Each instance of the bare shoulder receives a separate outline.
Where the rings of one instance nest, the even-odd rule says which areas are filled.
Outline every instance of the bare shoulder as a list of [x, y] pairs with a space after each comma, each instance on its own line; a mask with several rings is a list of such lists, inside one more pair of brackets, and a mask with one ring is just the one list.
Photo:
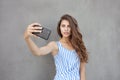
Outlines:
[[57, 48], [57, 45], [55, 41], [52, 41], [48, 43], [49, 46]]
[[58, 47], [56, 41], [52, 41], [48, 43], [49, 46], [53, 48], [52, 53], [51, 51], [52, 55], [55, 55], [58, 51]]

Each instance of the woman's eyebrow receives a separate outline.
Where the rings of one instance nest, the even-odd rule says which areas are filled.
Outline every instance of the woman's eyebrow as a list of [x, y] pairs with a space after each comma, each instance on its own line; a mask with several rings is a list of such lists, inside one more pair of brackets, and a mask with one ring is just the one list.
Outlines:
[[60, 24], [63, 26], [65, 26], [65, 24]]

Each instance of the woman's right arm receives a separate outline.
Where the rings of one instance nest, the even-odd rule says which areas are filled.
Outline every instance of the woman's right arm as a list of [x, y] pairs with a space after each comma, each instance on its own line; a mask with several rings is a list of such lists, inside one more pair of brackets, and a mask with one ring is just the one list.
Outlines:
[[24, 38], [29, 48], [33, 55], [40, 56], [41, 55], [45, 55], [52, 52], [54, 50], [54, 46], [52, 46], [56, 43], [54, 41], [50, 42], [45, 46], [39, 48], [32, 40], [30, 37], [32, 36], [37, 37], [36, 35], [32, 34], [32, 32], [43, 32], [40, 30], [35, 30], [38, 29], [42, 29], [42, 27], [34, 27], [32, 26], [37, 25], [42, 26], [38, 23], [34, 23], [29, 25], [24, 33]]

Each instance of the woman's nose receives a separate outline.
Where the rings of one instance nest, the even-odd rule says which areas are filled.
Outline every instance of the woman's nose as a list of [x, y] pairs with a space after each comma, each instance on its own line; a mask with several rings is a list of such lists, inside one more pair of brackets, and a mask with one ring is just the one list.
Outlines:
[[65, 27], [65, 30], [68, 31], [68, 27]]

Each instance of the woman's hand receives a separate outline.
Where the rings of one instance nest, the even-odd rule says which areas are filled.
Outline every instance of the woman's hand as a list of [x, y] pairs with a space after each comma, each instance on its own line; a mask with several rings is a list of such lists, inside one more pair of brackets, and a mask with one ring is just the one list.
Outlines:
[[[41, 34], [42, 30], [41, 24], [37, 23], [33, 23], [29, 25], [28, 26], [25, 32], [24, 33], [24, 39], [28, 39], [30, 36], [39, 37], [31, 33], [34, 32], [40, 32]], [[33, 27], [35, 26], [40, 26], [38, 27]]]

